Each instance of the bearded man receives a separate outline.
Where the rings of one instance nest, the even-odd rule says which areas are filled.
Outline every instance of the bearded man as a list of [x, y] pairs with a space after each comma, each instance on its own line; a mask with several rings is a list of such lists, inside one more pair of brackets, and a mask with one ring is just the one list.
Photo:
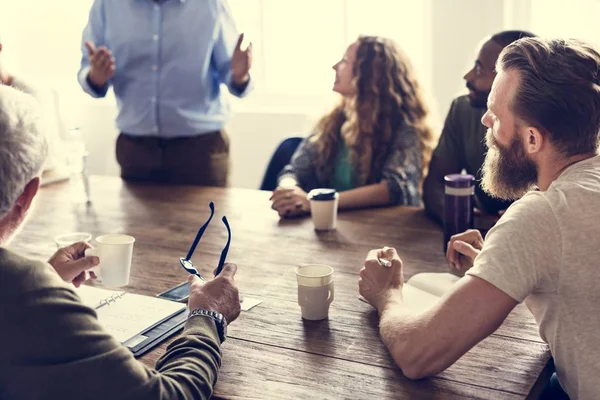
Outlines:
[[[488, 128], [486, 140], [489, 147], [483, 166], [482, 186], [488, 193], [501, 199], [516, 200], [486, 236], [485, 243], [478, 231], [469, 231], [455, 236], [449, 241], [447, 257], [451, 266], [462, 269], [472, 265], [466, 273], [436, 305], [423, 313], [412, 313], [403, 302], [402, 262], [394, 249], [385, 248], [371, 251], [360, 274], [359, 291], [379, 312], [381, 338], [396, 362], [407, 377], [416, 379], [437, 374], [447, 368], [474, 346], [497, 329], [517, 304], [524, 301], [536, 319], [542, 339], [548, 342], [557, 371], [546, 390], [576, 399], [594, 399], [600, 392], [600, 350], [599, 346], [600, 270], [597, 263], [600, 256], [600, 159], [598, 153], [600, 122], [600, 53], [593, 46], [574, 40], [549, 40], [537, 38], [523, 38], [509, 45], [500, 54], [483, 124]], [[391, 259], [392, 268], [381, 267], [377, 258]]]

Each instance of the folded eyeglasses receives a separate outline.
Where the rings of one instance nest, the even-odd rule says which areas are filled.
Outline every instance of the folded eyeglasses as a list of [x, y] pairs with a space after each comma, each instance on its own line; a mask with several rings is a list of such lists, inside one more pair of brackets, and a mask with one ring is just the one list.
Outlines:
[[[209, 205], [211, 213], [207, 220], [200, 228], [185, 258], [180, 258], [180, 265], [189, 273], [195, 275], [205, 282], [206, 281], [194, 265], [191, 258], [201, 238], [213, 217], [214, 215], [214, 203], [211, 201]], [[215, 271], [215, 276], [218, 276], [222, 271], [228, 252], [231, 240], [231, 230], [227, 218], [223, 215], [222, 220], [227, 230], [228, 236], [226, 244], [221, 253], [220, 259], [216, 270]]]

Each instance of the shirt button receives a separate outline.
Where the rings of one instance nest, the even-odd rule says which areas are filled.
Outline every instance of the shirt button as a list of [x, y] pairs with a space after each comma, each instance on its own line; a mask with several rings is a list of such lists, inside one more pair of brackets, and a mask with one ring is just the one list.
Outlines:
[[158, 34], [154, 34], [153, 36], [153, 40], [156, 41], [158, 41], [159, 37], [159, 36]]
[[152, 67], [152, 71], [156, 71], [157, 70], [157, 66], [156, 65], [152, 65], [151, 69]]

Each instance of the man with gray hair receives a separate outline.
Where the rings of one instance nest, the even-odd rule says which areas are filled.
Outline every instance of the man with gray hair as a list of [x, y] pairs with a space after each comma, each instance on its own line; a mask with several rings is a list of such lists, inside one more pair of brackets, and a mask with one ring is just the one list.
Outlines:
[[[496, 68], [498, 74], [493, 83], [482, 122], [487, 128], [486, 141], [489, 148], [483, 167], [483, 188], [493, 196], [515, 201], [483, 240], [479, 232], [472, 230], [452, 237], [448, 246], [448, 260], [453, 267], [461, 269], [474, 265], [433, 307], [423, 313], [412, 313], [403, 302], [402, 262], [394, 249], [375, 250], [370, 253], [360, 274], [360, 293], [379, 311], [381, 338], [407, 377], [418, 378], [437, 374], [448, 367], [479, 342], [496, 330], [518, 303], [525, 302], [539, 325], [540, 336], [549, 344], [556, 368], [552, 390], [559, 392], [563, 389], [573, 399], [597, 399], [600, 393], [600, 348], [599, 344], [600, 272], [600, 157], [598, 153], [600, 126], [600, 53], [596, 48], [575, 40], [549, 40], [538, 38], [523, 38], [507, 46], [500, 55]], [[382, 268], [377, 258], [386, 258], [392, 261], [392, 268]]]
[[86, 270], [98, 264], [98, 257], [84, 257], [87, 243], [77, 243], [57, 251], [48, 263], [27, 259], [5, 248], [26, 220], [39, 188], [41, 171], [47, 151], [39, 107], [32, 97], [5, 85], [0, 86], [0, 397], [4, 399], [22, 398], [27, 399], [205, 399], [211, 397], [221, 362], [220, 344], [225, 340], [225, 324], [236, 319], [240, 312], [239, 295], [234, 280], [236, 264], [226, 264], [222, 273], [204, 285], [195, 276], [191, 281], [189, 301], [190, 315], [182, 335], [169, 345], [165, 354], [157, 363], [157, 370], [149, 369], [136, 360], [131, 352], [112, 337], [99, 324], [95, 311], [83, 305], [72, 287], [82, 284]]

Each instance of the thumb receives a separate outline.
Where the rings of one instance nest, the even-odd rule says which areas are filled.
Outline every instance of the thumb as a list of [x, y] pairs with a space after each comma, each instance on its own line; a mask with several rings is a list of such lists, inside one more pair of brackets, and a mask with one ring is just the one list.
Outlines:
[[84, 43], [86, 48], [88, 51], [88, 55], [90, 56], [94, 54], [96, 52], [96, 48], [93, 42], [89, 41], [87, 41]]
[[226, 278], [233, 279], [237, 271], [237, 265], [232, 263], [226, 263], [223, 268], [221, 273], [218, 275]]
[[99, 258], [96, 256], [89, 256], [83, 257], [66, 263], [64, 269], [68, 270], [68, 276], [77, 276], [82, 272], [87, 270], [99, 264]]
[[202, 284], [203, 282], [202, 281], [198, 276], [190, 274], [188, 277], [188, 281], [190, 284], [191, 285], [195, 283], [197, 283]]
[[478, 255], [479, 251], [474, 248], [474, 247], [467, 243], [462, 241], [454, 241], [453, 246], [454, 250], [461, 254], [473, 259]]
[[243, 42], [244, 38], [244, 33], [241, 33], [238, 38], [238, 40], [236, 46], [236, 50], [241, 50], [241, 46]]

